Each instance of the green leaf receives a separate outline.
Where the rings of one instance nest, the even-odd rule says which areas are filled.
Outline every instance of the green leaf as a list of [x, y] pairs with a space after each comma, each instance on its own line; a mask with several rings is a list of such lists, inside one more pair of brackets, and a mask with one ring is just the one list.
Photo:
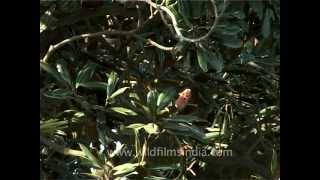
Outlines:
[[161, 49], [156, 49], [157, 53], [158, 51], [158, 56], [160, 68], [160, 70], [163, 70], [164, 65], [165, 61], [165, 55], [164, 51], [160, 50]]
[[208, 70], [207, 67], [207, 63], [208, 59], [207, 55], [204, 51], [203, 49], [199, 49], [198, 47], [197, 51], [197, 55], [198, 63], [201, 69], [205, 72], [209, 71]]
[[217, 52], [215, 53], [214, 53], [210, 51], [206, 52], [208, 53], [207, 55], [209, 59], [208, 61], [211, 67], [217, 71], [218, 73], [223, 71], [224, 66], [224, 62], [221, 54]]
[[151, 111], [152, 114], [155, 114], [157, 105], [158, 92], [156, 90], [152, 90], [148, 92], [147, 97], [147, 102], [148, 106]]
[[176, 164], [171, 164], [173, 165], [159, 165], [161, 166], [158, 165], [149, 167], [148, 169], [153, 170], [174, 170], [179, 168], [180, 167]]
[[176, 18], [179, 25], [187, 25], [190, 29], [192, 26], [192, 24], [189, 19], [193, 18], [192, 17], [192, 5], [191, 5], [189, 0], [178, 0], [177, 7], [177, 13], [174, 13]]
[[130, 116], [134, 116], [138, 115], [137, 113], [130, 109], [125, 108], [121, 107], [110, 107], [112, 108], [108, 108], [111, 110], [124, 115]]
[[82, 151], [85, 155], [91, 162], [93, 166], [100, 168], [102, 168], [103, 165], [99, 162], [97, 158], [88, 150], [90, 149], [87, 149], [84, 145], [83, 146], [80, 142], [79, 145]]
[[149, 134], [157, 134], [159, 133], [159, 129], [160, 129], [158, 125], [153, 123], [144, 124], [140, 123], [136, 123], [135, 124], [131, 124], [125, 128], [127, 129], [131, 129], [137, 132], [138, 131], [141, 129], [143, 129]]
[[81, 84], [85, 83], [90, 80], [93, 76], [96, 68], [97, 66], [97, 65], [93, 63], [90, 63], [85, 66], [84, 66], [82, 70], [81, 69], [77, 75], [76, 82], [76, 87], [77, 89], [80, 85]]
[[62, 59], [61, 59], [57, 60], [57, 62], [56, 67], [58, 72], [59, 72], [62, 79], [69, 84], [70, 87], [74, 86], [73, 85], [68, 69], [67, 63]]
[[44, 94], [44, 96], [51, 98], [63, 100], [72, 98], [73, 96], [73, 92], [70, 91], [66, 89], [56, 89], [52, 91], [50, 91]]
[[47, 72], [48, 73], [52, 76], [59, 82], [65, 84], [65, 82], [60, 75], [56, 69], [51, 67], [49, 64], [42, 62], [40, 62], [40, 68]]
[[165, 89], [163, 92], [162, 91], [159, 95], [157, 99], [157, 111], [160, 111], [161, 110], [169, 104], [172, 100], [176, 94], [176, 92], [175, 88], [169, 88]]
[[270, 36], [271, 32], [271, 19], [272, 13], [273, 13], [271, 9], [267, 8], [265, 14], [262, 26], [262, 30], [261, 31], [262, 35], [264, 38], [268, 38]]
[[177, 23], [180, 28], [188, 26], [188, 27], [192, 27], [192, 26], [191, 22], [190, 22], [185, 14], [182, 14], [178, 12], [180, 10], [175, 10], [179, 7], [175, 7], [179, 4], [175, 3], [177, 4], [173, 4], [169, 6], [168, 7], [168, 8], [173, 14], [176, 19]]
[[96, 82], [87, 82], [79, 83], [77, 87], [83, 87], [91, 89], [97, 89], [106, 90], [108, 85], [106, 85], [108, 84], [104, 82], [100, 82], [94, 81]]
[[126, 90], [130, 88], [131, 87], [123, 87], [119, 89], [112, 94], [109, 98], [110, 99], [112, 99], [118, 96], [119, 95], [123, 94]]
[[175, 3], [177, 1], [175, 0], [165, 0], [165, 6], [168, 6]]
[[118, 74], [115, 72], [111, 72], [108, 78], [107, 94], [107, 99], [109, 99], [112, 93], [113, 93], [119, 79]]
[[169, 118], [164, 119], [171, 122], [177, 122], [190, 123], [203, 122], [207, 122], [207, 121], [196, 116], [190, 115], [179, 115]]
[[114, 167], [112, 170], [112, 171], [116, 171], [112, 174], [115, 176], [124, 175], [134, 171], [140, 164], [138, 163], [125, 163]]
[[145, 131], [149, 134], [158, 134], [160, 131], [160, 129], [158, 125], [154, 123], [148, 123], [147, 125], [143, 125], [145, 126], [143, 127]]
[[189, 18], [193, 15], [191, 13], [192, 7], [190, 5], [190, 1], [188, 0], [179, 0], [177, 1], [178, 3], [178, 12], [183, 15], [187, 17], [188, 18]]
[[206, 4], [204, 4], [204, 1], [197, 1], [189, 0], [190, 4], [191, 8], [192, 6], [191, 10], [192, 14], [191, 12], [193, 18], [197, 18], [202, 16], [206, 13], [206, 9], [204, 8]]
[[245, 64], [250, 61], [255, 60], [256, 57], [252, 54], [250, 53], [241, 53], [239, 56], [240, 62], [241, 64]]
[[214, 141], [215, 140], [221, 135], [220, 132], [209, 132], [211, 133], [206, 133], [204, 137], [204, 139], [206, 139], [208, 141]]
[[194, 125], [192, 125], [184, 123], [179, 123], [167, 121], [168, 122], [163, 123], [163, 128], [166, 129], [172, 130], [175, 134], [186, 137], [189, 137], [197, 140], [203, 143], [208, 143], [207, 138], [206, 140], [205, 135], [202, 130], [197, 127]]
[[236, 49], [241, 47], [242, 45], [242, 40], [239, 39], [235, 36], [231, 36], [223, 35], [219, 37], [223, 45], [230, 48]]
[[235, 36], [236, 35], [240, 32], [241, 32], [241, 28], [237, 25], [233, 25], [235, 24], [227, 23], [229, 24], [218, 25], [215, 31], [216, 32], [220, 34], [231, 36]]
[[66, 121], [62, 121], [58, 119], [52, 119], [44, 121], [40, 124], [40, 129], [41, 133], [47, 134], [51, 134], [54, 133], [58, 130], [62, 130], [66, 128], [67, 128], [68, 122]]
[[272, 152], [271, 167], [270, 166], [272, 175], [276, 174], [276, 171], [278, 167], [277, 157], [277, 153], [275, 149], [273, 149]]
[[145, 125], [146, 124], [138, 123], [134, 123], [136, 124], [131, 124], [125, 128], [127, 128], [132, 129], [136, 131], [137, 131], [144, 127]]
[[[149, 176], [147, 177], [142, 178], [145, 180], [170, 180], [170, 179], [162, 177], [152, 176]], [[171, 170], [170, 168], [169, 170]], [[160, 170], [161, 170], [161, 169], [160, 168]]]

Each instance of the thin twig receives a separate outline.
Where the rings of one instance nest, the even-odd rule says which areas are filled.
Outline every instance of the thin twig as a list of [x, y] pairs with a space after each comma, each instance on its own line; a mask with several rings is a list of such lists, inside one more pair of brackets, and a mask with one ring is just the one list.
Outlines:
[[47, 62], [50, 57], [56, 50], [65, 45], [77, 40], [89, 37], [95, 37], [103, 35], [116, 35], [131, 36], [135, 34], [133, 33], [137, 30], [135, 29], [133, 30], [128, 31], [112, 30], [102, 31], [94, 33], [83, 34], [75, 36], [72, 37], [64, 40], [54, 45], [52, 45], [50, 46], [48, 51], [42, 60], [42, 62], [48, 63]]
[[173, 47], [169, 47], [161, 45], [154, 41], [150, 39], [147, 39], [147, 43], [148, 42], [152, 45], [162, 50], [167, 51], [171, 51], [175, 48]]

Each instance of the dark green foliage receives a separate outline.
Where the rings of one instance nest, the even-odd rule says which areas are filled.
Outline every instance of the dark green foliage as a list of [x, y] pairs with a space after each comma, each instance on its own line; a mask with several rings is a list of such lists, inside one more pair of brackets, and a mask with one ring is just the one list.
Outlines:
[[[40, 142], [40, 155], [41, 179], [119, 179], [123, 177], [132, 179], [278, 179], [280, 171], [280, 111], [279, 107], [280, 37], [280, 12], [279, 1], [221, 1], [165, 0], [162, 5], [170, 11], [174, 17], [181, 35], [172, 27], [172, 18], [163, 10], [163, 18], [154, 6], [151, 12], [147, 2], [123, 1], [100, 1], [91, 5], [84, 1], [41, 1], [40, 36], [41, 47], [40, 51]], [[179, 154], [173, 156], [149, 156], [148, 151], [156, 147], [176, 150]], [[218, 21], [211, 34], [199, 41], [189, 41], [185, 38], [196, 39], [206, 34], [217, 19]], [[181, 111], [175, 104], [176, 100], [181, 98], [187, 104]], [[190, 99], [180, 92], [187, 88], [192, 89]], [[202, 154], [196, 156], [185, 151], [190, 149], [199, 150]], [[215, 17], [213, 2], [216, 3], [219, 17]], [[125, 156], [123, 152], [132, 153]], [[151, 1], [160, 4], [162, 1]]]

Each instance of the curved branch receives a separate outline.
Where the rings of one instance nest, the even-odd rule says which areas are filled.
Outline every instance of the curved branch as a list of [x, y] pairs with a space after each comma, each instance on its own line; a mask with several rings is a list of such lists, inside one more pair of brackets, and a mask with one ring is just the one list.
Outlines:
[[[218, 14], [218, 10], [214, 0], [210, 0], [211, 3], [214, 9], [215, 19], [211, 27], [207, 33], [207, 34], [204, 35], [198, 38], [192, 38], [184, 37], [178, 27], [178, 24], [176, 19], [174, 15], [168, 8], [158, 4], [154, 3], [150, 0], [141, 0], [149, 4], [153, 7], [159, 10], [161, 15], [162, 19], [167, 26], [168, 24], [166, 20], [165, 21], [161, 11], [164, 11], [170, 18], [172, 22], [172, 24], [177, 35], [181, 40], [194, 43], [197, 42], [201, 41], [207, 38], [211, 35], [217, 24], [220, 17]], [[226, 0], [224, 0], [224, 5], [223, 9], [221, 13], [222, 14], [225, 9]]]
[[154, 41], [150, 39], [147, 39], [147, 43], [148, 42], [152, 45], [162, 50], [167, 51], [171, 51], [175, 48], [173, 47], [168, 47], [161, 45]]
[[94, 37], [104, 35], [116, 35], [131, 36], [135, 34], [133, 33], [137, 30], [135, 28], [134, 30], [126, 31], [112, 30], [102, 31], [94, 33], [83, 34], [75, 36], [72, 37], [64, 40], [54, 45], [52, 45], [50, 46], [48, 51], [42, 60], [42, 62], [43, 62], [47, 63], [49, 58], [56, 50], [65, 45], [74, 41], [85, 38], [90, 37]]

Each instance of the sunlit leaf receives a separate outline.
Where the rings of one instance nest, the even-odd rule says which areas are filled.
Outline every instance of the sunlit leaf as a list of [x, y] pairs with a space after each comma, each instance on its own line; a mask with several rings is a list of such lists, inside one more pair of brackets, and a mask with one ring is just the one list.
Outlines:
[[65, 82], [60, 75], [56, 69], [52, 67], [48, 64], [43, 62], [40, 62], [40, 68], [47, 72], [48, 73], [57, 80], [57, 81], [61, 83], [65, 83]]
[[93, 166], [100, 168], [102, 168], [103, 165], [99, 161], [90, 151], [90, 150], [83, 145], [79, 143], [79, 145], [81, 149], [85, 155], [91, 162]]
[[118, 96], [119, 95], [123, 94], [126, 90], [130, 88], [131, 87], [123, 87], [119, 89], [114, 92], [109, 98], [110, 99], [112, 99]]
[[63, 89], [56, 89], [52, 91], [50, 91], [44, 94], [44, 96], [51, 98], [65, 100], [65, 99], [69, 99], [73, 97], [73, 92], [69, 91], [71, 90]]
[[114, 176], [123, 175], [127, 174], [134, 171], [140, 164], [138, 163], [126, 163], [124, 164], [123, 164], [116, 166], [111, 170], [116, 172], [113, 173]]
[[93, 81], [95, 82], [86, 82], [76, 84], [79, 85], [76, 87], [83, 87], [91, 89], [97, 89], [106, 90], [108, 85], [106, 84], [108, 83], [103, 82], [99, 82]]
[[137, 113], [130, 109], [129, 109], [122, 107], [110, 107], [112, 108], [108, 108], [111, 110], [118, 113], [129, 116], [134, 116], [138, 115]]
[[93, 63], [89, 63], [80, 70], [77, 75], [76, 82], [76, 87], [77, 89], [80, 85], [81, 84], [88, 82], [93, 76], [94, 73], [97, 66], [97, 65]]
[[143, 127], [145, 131], [149, 134], [158, 134], [160, 131], [160, 129], [158, 125], [154, 123], [149, 123]]
[[58, 59], [60, 60], [57, 60], [56, 66], [57, 70], [60, 74], [62, 79], [68, 83], [70, 87], [73, 86], [73, 85], [70, 74], [68, 68], [67, 63], [62, 59]]
[[118, 74], [115, 72], [111, 72], [108, 78], [107, 94], [107, 98], [109, 99], [111, 95], [114, 91], [119, 79]]

